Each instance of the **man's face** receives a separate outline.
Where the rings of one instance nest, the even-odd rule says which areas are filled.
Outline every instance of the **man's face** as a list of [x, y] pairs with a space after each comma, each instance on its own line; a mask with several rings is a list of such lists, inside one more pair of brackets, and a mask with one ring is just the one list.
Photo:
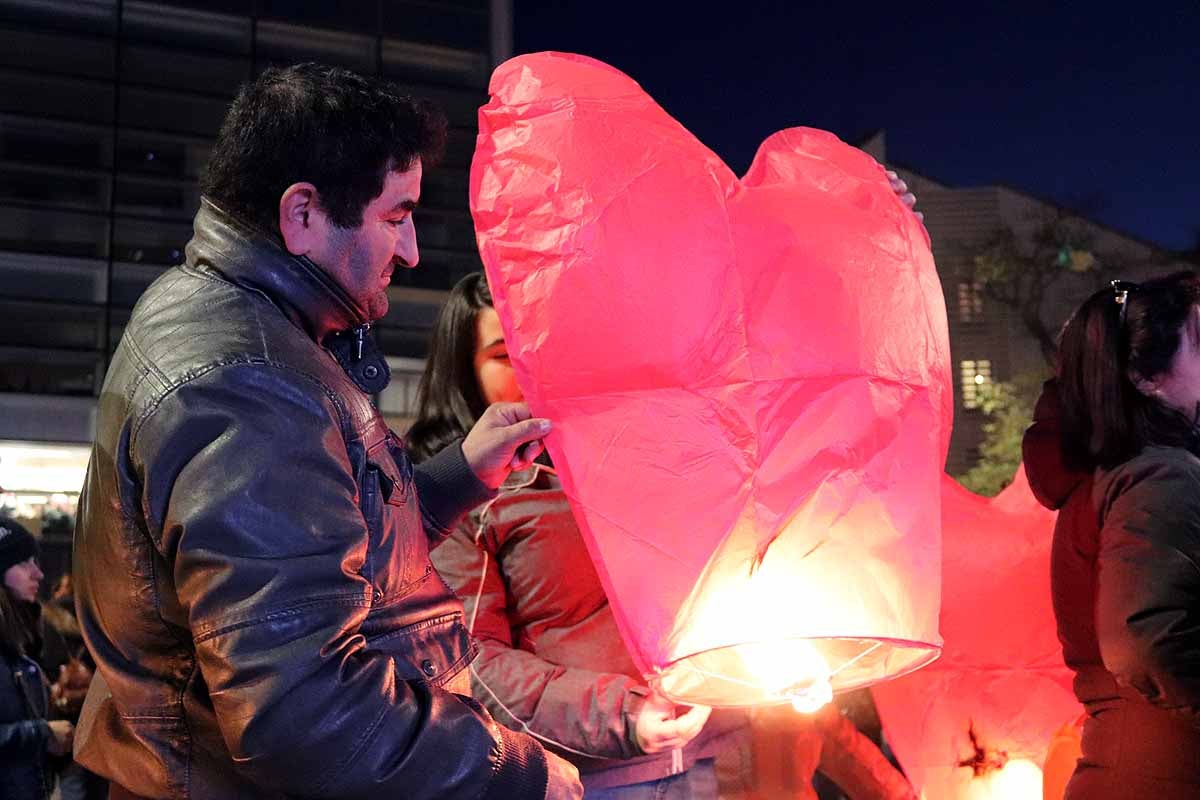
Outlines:
[[397, 267], [410, 268], [417, 266], [419, 256], [412, 214], [419, 200], [422, 167], [419, 161], [406, 172], [389, 172], [381, 194], [365, 207], [361, 226], [353, 229], [332, 227], [322, 250], [309, 256], [334, 279], [366, 313], [369, 320], [379, 320], [388, 310], [387, 288], [393, 272]]

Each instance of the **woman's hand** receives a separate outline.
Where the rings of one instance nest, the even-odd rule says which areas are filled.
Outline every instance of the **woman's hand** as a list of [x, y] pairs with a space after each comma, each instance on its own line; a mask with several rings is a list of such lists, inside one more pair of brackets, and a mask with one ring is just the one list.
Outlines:
[[675, 716], [676, 706], [674, 702], [657, 694], [650, 694], [635, 717], [635, 732], [639, 746], [645, 754], [652, 754], [682, 748], [699, 734], [711, 713], [711, 709], [705, 706], [693, 706], [681, 716]]

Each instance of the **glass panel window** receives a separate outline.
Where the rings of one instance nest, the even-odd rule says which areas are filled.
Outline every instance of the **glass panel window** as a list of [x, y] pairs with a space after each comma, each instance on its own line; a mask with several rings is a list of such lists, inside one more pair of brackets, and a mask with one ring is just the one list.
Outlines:
[[122, 85], [121, 90], [120, 113], [120, 125], [161, 131], [174, 131], [214, 138], [229, 106], [228, 100]]
[[205, 4], [201, 7], [185, 7], [174, 3], [150, 2], [143, 0], [123, 0], [122, 35], [130, 39], [161, 42], [175, 48], [224, 52], [248, 56], [251, 51], [251, 18], [226, 12], [216, 4]]
[[486, 88], [491, 72], [490, 58], [487, 52], [475, 51], [438, 45], [392, 39], [388, 38], [382, 42], [383, 73], [387, 76], [408, 80], [421, 79], [473, 87]]
[[983, 321], [984, 309], [983, 284], [979, 281], [959, 282], [957, 286], [958, 292], [958, 321], [966, 323]]
[[241, 83], [247, 80], [250, 74], [250, 62], [248, 57], [194, 53], [168, 48], [131, 44], [123, 47], [121, 63], [122, 80], [131, 82], [183, 89], [232, 97]]
[[961, 388], [961, 394], [963, 409], [975, 409], [980, 408], [982, 389], [992, 383], [992, 366], [990, 360], [982, 359], [980, 360], [964, 360], [960, 362]]
[[121, 176], [117, 184], [116, 210], [123, 213], [150, 216], [158, 216], [183, 220], [191, 220], [198, 208], [200, 195], [198, 185], [193, 182], [167, 178]]
[[298, 2], [294, 0], [258, 0], [257, 6], [260, 17], [273, 18], [305, 26], [375, 34], [379, 24], [379, 3], [375, 0], [346, 3], [326, 2]]
[[113, 89], [111, 81], [105, 82], [21, 72], [0, 67], [0, 110], [27, 115], [42, 115], [64, 119], [103, 123], [111, 123], [113, 116]]
[[157, 264], [171, 267], [182, 262], [184, 248], [192, 234], [192, 224], [163, 222], [124, 217], [117, 217], [115, 222], [114, 245], [114, 258], [138, 264]]
[[98, 171], [86, 172], [71, 168], [35, 166], [0, 162], [0, 201], [48, 205], [65, 208], [92, 209], [102, 211], [108, 209], [111, 178], [107, 173]]
[[102, 361], [99, 353], [60, 351], [41, 348], [17, 348], [0, 346], [0, 391], [39, 394], [90, 396], [94, 394], [103, 371]]
[[375, 73], [377, 58], [377, 37], [330, 30], [307, 28], [295, 24], [273, 21], [260, 21], [257, 27], [257, 52], [260, 63], [285, 64], [313, 61], [343, 66], [367, 73]]
[[47, 32], [24, 29], [0, 28], [0, 64], [28, 70], [80, 75], [86, 77], [111, 79], [114, 71], [115, 57], [115, 40], [98, 38], [93, 36], [77, 36], [64, 33]]
[[486, 51], [490, 41], [489, 18], [486, 10], [472, 10], [468, 8], [444, 6], [410, 0], [383, 0], [383, 31], [386, 36], [409, 41]]
[[3, 297], [11, 299], [36, 299], [86, 303], [103, 303], [105, 294], [107, 261], [71, 258], [57, 255], [51, 256], [0, 251], [0, 284], [3, 288]]
[[70, 167], [75, 168], [108, 170], [112, 162], [112, 129], [91, 125], [53, 121], [0, 113], [0, 161]]
[[10, 346], [23, 346], [86, 350], [98, 350], [102, 345], [102, 335], [104, 320], [103, 306], [83, 306], [58, 303], [0, 300], [0, 344]]
[[210, 140], [178, 135], [122, 131], [117, 148], [117, 164], [121, 172], [195, 180], [199, 178], [207, 161], [212, 144]]
[[39, 253], [52, 253], [89, 258], [106, 258], [108, 253], [108, 219], [104, 216], [77, 212], [0, 206], [0, 250]]
[[0, 0], [0, 20], [28, 29], [34, 28], [104, 34], [115, 34], [117, 0]]

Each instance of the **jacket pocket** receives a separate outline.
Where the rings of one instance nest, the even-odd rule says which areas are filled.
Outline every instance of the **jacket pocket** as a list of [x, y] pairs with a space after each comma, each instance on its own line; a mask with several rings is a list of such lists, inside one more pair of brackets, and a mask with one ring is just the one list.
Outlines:
[[368, 640], [368, 647], [393, 657], [398, 675], [401, 679], [440, 688], [458, 689], [460, 685], [465, 686], [465, 669], [477, 654], [477, 648], [462, 620], [462, 614], [457, 612], [421, 621]]
[[362, 570], [363, 577], [372, 584], [374, 602], [393, 600], [410, 592], [430, 573], [428, 550], [410, 473], [406, 463], [398, 463], [384, 441], [369, 450], [361, 488], [362, 511], [369, 530], [369, 540]]

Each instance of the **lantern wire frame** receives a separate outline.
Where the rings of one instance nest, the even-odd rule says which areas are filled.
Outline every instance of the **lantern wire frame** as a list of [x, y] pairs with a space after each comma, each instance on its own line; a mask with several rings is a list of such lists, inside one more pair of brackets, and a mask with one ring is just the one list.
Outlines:
[[[744, 642], [698, 652], [672, 661], [649, 679], [652, 687], [666, 697], [680, 703], [729, 708], [792, 703], [800, 708], [798, 701], [825, 682], [833, 694], [866, 687], [911, 673], [935, 661], [941, 655], [941, 647], [924, 642], [897, 639], [848, 637], [786, 637], [781, 639]], [[819, 653], [822, 664], [818, 667], [808, 662], [807, 650]], [[766, 658], [779, 661], [774, 670], [763, 670]], [[790, 673], [782, 681], [779, 676]]]

